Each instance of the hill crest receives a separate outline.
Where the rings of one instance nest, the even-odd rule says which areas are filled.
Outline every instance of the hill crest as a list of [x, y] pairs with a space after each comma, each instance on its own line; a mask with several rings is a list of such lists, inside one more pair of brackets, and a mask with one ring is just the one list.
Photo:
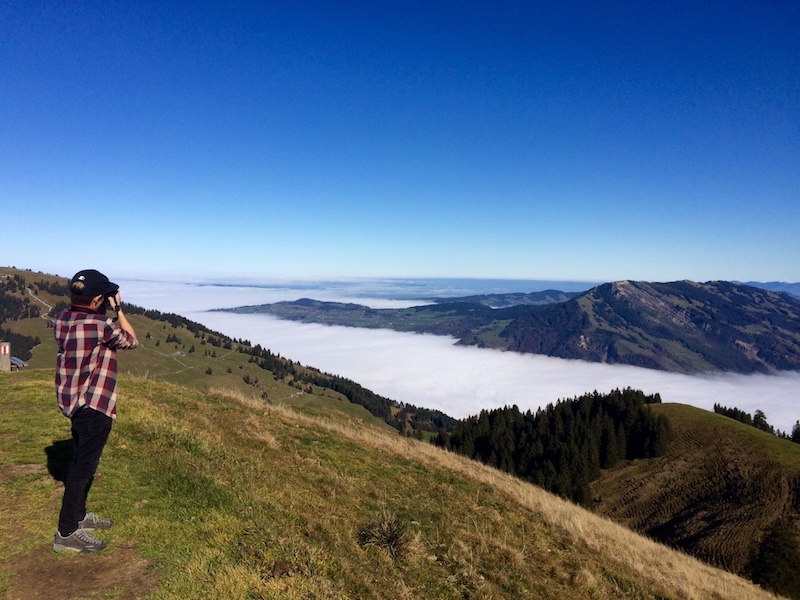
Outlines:
[[[674, 437], [663, 456], [654, 459], [629, 461], [604, 471], [592, 486], [597, 511], [642, 533], [732, 572], [749, 575], [762, 582], [779, 582], [797, 595], [800, 588], [800, 446], [725, 416], [678, 404], [652, 404], [650, 409], [669, 418]], [[777, 546], [781, 548], [783, 567], [768, 554]], [[768, 557], [771, 562], [771, 574], [762, 569]]]

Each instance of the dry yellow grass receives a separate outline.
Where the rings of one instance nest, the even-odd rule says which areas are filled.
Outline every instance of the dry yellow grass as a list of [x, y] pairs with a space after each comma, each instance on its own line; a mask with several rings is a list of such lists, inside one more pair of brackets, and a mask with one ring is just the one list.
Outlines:
[[[242, 405], [270, 412], [280, 412], [283, 419], [308, 423], [327, 429], [354, 440], [367, 447], [443, 467], [495, 488], [507, 494], [523, 506], [542, 515], [546, 522], [562, 530], [578, 545], [587, 546], [601, 555], [609, 557], [633, 570], [649, 585], [667, 591], [672, 597], [686, 600], [719, 599], [754, 600], [774, 599], [779, 597], [739, 577], [707, 565], [687, 555], [657, 543], [534, 486], [495, 469], [423, 442], [391, 435], [369, 428], [308, 416], [284, 407], [258, 405], [241, 397], [235, 397]], [[590, 571], [582, 571], [589, 587], [594, 576]]]

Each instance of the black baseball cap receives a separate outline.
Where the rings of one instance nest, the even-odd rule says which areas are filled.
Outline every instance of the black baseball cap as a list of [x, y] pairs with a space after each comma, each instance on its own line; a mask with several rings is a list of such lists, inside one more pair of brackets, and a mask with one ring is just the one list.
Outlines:
[[74, 275], [70, 282], [70, 290], [74, 293], [82, 296], [93, 297], [100, 295], [105, 295], [114, 294], [120, 289], [118, 285], [110, 281], [107, 276], [94, 269], [89, 269], [80, 271]]

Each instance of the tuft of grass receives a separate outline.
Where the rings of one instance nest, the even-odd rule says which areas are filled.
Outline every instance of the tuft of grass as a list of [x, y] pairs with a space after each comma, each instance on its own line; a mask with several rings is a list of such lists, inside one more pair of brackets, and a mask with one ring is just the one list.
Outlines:
[[365, 548], [376, 547], [385, 550], [393, 560], [399, 560], [408, 555], [412, 542], [413, 537], [408, 528], [407, 524], [401, 520], [393, 513], [384, 511], [381, 516], [370, 522], [360, 529], [358, 536], [359, 544]]

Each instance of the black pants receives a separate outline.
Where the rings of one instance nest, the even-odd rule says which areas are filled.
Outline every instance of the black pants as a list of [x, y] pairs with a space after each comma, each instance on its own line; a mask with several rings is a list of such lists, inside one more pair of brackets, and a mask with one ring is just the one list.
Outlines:
[[112, 418], [98, 411], [85, 407], [78, 410], [72, 417], [72, 455], [66, 478], [58, 529], [61, 536], [67, 536], [77, 530], [79, 521], [86, 516], [86, 500], [104, 447], [110, 433], [113, 422]]

